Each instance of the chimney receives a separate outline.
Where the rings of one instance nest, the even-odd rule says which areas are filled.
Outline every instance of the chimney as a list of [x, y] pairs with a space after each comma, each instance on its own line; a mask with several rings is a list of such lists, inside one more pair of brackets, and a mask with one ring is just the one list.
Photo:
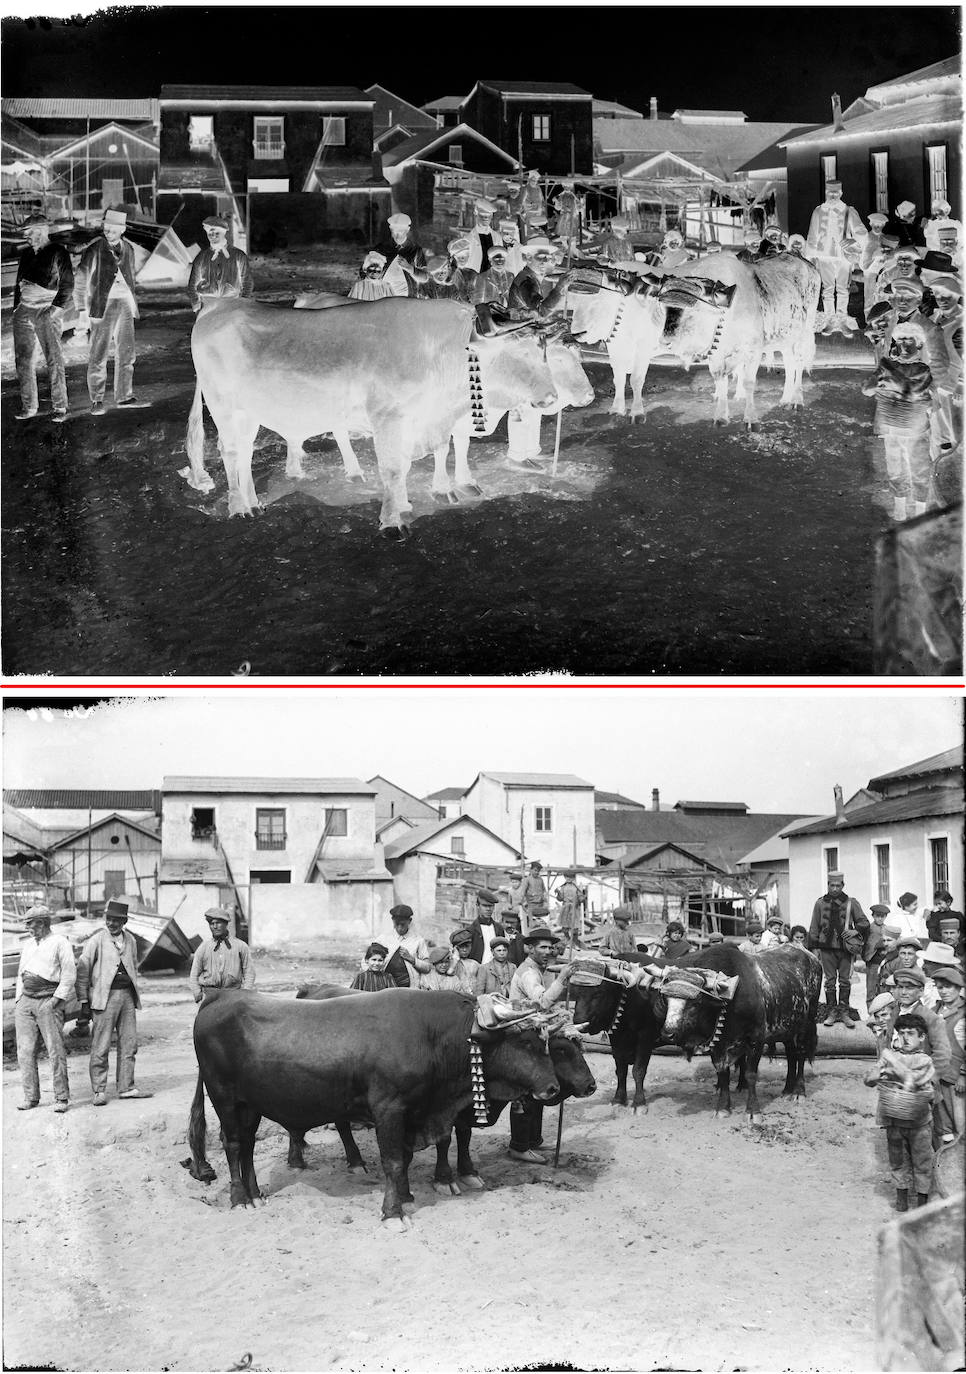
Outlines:
[[655, 788], [652, 791], [652, 798], [651, 809], [656, 812], [660, 810], [660, 802], [659, 789]]
[[848, 819], [845, 809], [843, 797], [843, 793], [841, 785], [835, 784], [833, 790], [835, 803], [836, 819], [836, 826], [840, 826], [846, 824]]
[[658, 102], [656, 97], [652, 96], [650, 99], [650, 120], [658, 120]]
[[833, 93], [831, 97], [833, 124], [833, 132], [845, 131], [845, 127], [842, 115], [841, 99], [838, 93]]

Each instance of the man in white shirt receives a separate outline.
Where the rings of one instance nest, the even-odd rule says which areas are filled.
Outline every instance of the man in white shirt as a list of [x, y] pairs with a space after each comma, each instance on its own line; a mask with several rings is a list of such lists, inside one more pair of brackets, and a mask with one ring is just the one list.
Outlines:
[[51, 913], [43, 906], [34, 906], [27, 911], [25, 922], [29, 935], [21, 952], [15, 991], [15, 1028], [24, 1099], [17, 1109], [26, 1110], [39, 1106], [40, 1088], [37, 1062], [41, 1038], [47, 1051], [51, 1067], [56, 1113], [67, 1112], [69, 1103], [67, 1059], [63, 1033], [65, 1007], [74, 990], [76, 969], [74, 956], [69, 942], [63, 935], [51, 933]]
[[[523, 937], [528, 951], [527, 957], [517, 969], [510, 983], [510, 999], [514, 1002], [522, 1002], [532, 1009], [547, 1010], [565, 994], [571, 973], [571, 965], [567, 963], [558, 975], [548, 969], [556, 940], [548, 927], [539, 926]], [[542, 1140], [543, 1104], [528, 1095], [513, 1102], [510, 1115], [511, 1141], [508, 1152], [510, 1157], [520, 1162], [544, 1164], [548, 1161], [539, 1151]]]
[[82, 256], [75, 279], [74, 295], [79, 317], [75, 333], [90, 328], [90, 345], [87, 377], [92, 416], [103, 416], [109, 353], [114, 352], [114, 403], [120, 408], [139, 408], [149, 403], [139, 401], [133, 391], [134, 364], [136, 359], [134, 321], [140, 316], [135, 296], [133, 247], [124, 238], [127, 217], [124, 211], [107, 210], [104, 216], [102, 236], [91, 243]]
[[399, 987], [418, 986], [417, 974], [428, 974], [431, 968], [429, 943], [412, 931], [413, 911], [407, 904], [398, 904], [389, 910], [393, 930], [383, 938], [389, 952], [385, 965], [385, 970]]
[[822, 314], [816, 321], [816, 329], [828, 333], [837, 331], [847, 336], [857, 329], [857, 323], [848, 315], [850, 264], [844, 253], [844, 240], [851, 238], [856, 240], [861, 251], [867, 235], [867, 230], [856, 210], [843, 202], [841, 181], [827, 181], [825, 187], [825, 201], [812, 212], [807, 238], [812, 257], [820, 273], [822, 285]]

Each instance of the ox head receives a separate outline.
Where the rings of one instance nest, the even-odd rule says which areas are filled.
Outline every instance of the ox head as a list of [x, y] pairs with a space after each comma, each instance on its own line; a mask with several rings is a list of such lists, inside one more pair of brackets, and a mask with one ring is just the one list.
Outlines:
[[597, 1084], [582, 1050], [578, 1035], [554, 1033], [550, 1035], [549, 1048], [555, 1074], [561, 1087], [557, 1100], [563, 1100], [569, 1097], [583, 1098], [592, 1095], [596, 1090]]
[[660, 981], [652, 989], [666, 1000], [666, 1010], [661, 1039], [691, 1050], [712, 1041], [716, 1035], [720, 1016], [734, 998], [738, 985], [739, 978], [708, 968], [668, 966], [662, 970]]
[[494, 1100], [509, 1101], [528, 1093], [540, 1101], [549, 1101], [560, 1089], [549, 1050], [549, 1039], [546, 1024], [538, 1024], [497, 1030], [474, 1028], [471, 1038], [479, 1044], [482, 1054], [488, 1095]]
[[645, 995], [660, 969], [604, 958], [591, 953], [577, 955], [573, 962], [570, 980], [570, 988], [574, 996], [574, 1020], [579, 1023], [586, 1023], [589, 1033], [596, 1034], [609, 1031], [613, 1026], [623, 999], [629, 996]]
[[513, 409], [522, 404], [529, 404], [539, 411], [549, 411], [557, 408], [558, 398], [547, 356], [547, 342], [544, 330], [532, 322], [514, 323], [497, 321], [496, 331], [483, 334], [475, 332], [470, 345], [479, 358], [487, 406], [492, 409]]
[[561, 332], [547, 341], [547, 360], [560, 407], [570, 406], [581, 407], [591, 404], [595, 398], [594, 390], [583, 368], [578, 342], [572, 334]]

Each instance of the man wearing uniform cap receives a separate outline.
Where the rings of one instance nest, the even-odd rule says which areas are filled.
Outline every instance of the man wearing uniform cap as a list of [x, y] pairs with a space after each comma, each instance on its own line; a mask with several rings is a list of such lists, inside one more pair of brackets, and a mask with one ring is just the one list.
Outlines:
[[110, 900], [105, 907], [105, 927], [94, 932], [85, 943], [77, 963], [77, 993], [82, 1015], [92, 1014], [93, 1026], [89, 1068], [94, 1107], [106, 1105], [107, 1080], [110, 1045], [115, 1031], [117, 1038], [116, 1063], [117, 1096], [120, 1100], [153, 1096], [135, 1086], [135, 1062], [138, 1048], [136, 1014], [141, 1006], [138, 982], [137, 942], [132, 934], [124, 929], [128, 919], [126, 903]]
[[923, 226], [925, 247], [930, 250], [948, 253], [955, 259], [959, 258], [962, 239], [962, 225], [960, 221], [950, 218], [951, 207], [949, 202], [941, 198], [937, 198], [932, 202], [930, 219], [924, 221]]
[[378, 250], [385, 256], [387, 264], [384, 277], [395, 295], [416, 297], [418, 285], [427, 279], [425, 252], [413, 237], [411, 216], [402, 212], [396, 212], [386, 220], [389, 237], [378, 244]]
[[189, 976], [189, 986], [196, 1003], [201, 1002], [206, 989], [225, 988], [251, 989], [255, 983], [254, 965], [247, 944], [229, 933], [231, 912], [225, 907], [214, 907], [206, 910], [205, 917], [211, 932], [210, 938], [202, 943], [195, 952]]
[[135, 324], [139, 311], [135, 296], [134, 253], [131, 244], [125, 241], [127, 217], [124, 211], [107, 210], [104, 215], [102, 235], [91, 243], [82, 256], [75, 279], [74, 300], [80, 316], [74, 332], [90, 329], [87, 381], [93, 417], [103, 415], [109, 354], [114, 354], [114, 399], [118, 408], [139, 408], [149, 403], [139, 401], [132, 390], [136, 357]]
[[65, 1005], [74, 994], [76, 966], [70, 943], [63, 935], [51, 933], [51, 912], [40, 904], [28, 909], [23, 922], [29, 934], [21, 949], [15, 988], [14, 1014], [18, 1057], [23, 1093], [18, 1110], [36, 1108], [40, 1101], [38, 1058], [41, 1039], [46, 1049], [52, 1073], [55, 1112], [62, 1113], [68, 1111], [69, 1093], [67, 1058], [63, 1035]]
[[70, 258], [64, 247], [50, 243], [50, 224], [46, 215], [34, 214], [23, 225], [27, 246], [20, 252], [14, 291], [13, 332], [14, 350], [21, 404], [16, 420], [29, 420], [37, 415], [39, 406], [35, 356], [38, 343], [47, 364], [53, 420], [59, 424], [68, 418], [68, 400], [62, 346], [63, 311], [72, 300], [74, 276]]
[[841, 181], [826, 181], [824, 202], [812, 212], [807, 238], [812, 258], [820, 273], [822, 285], [822, 312], [816, 321], [816, 332], [826, 332], [836, 329], [847, 336], [857, 328], [856, 322], [848, 317], [850, 265], [843, 251], [844, 240], [854, 237], [863, 247], [867, 231], [857, 211], [843, 202]]
[[[566, 964], [558, 975], [548, 969], [555, 942], [552, 932], [546, 926], [537, 926], [524, 937], [528, 955], [514, 973], [510, 986], [510, 997], [512, 1002], [521, 1002], [532, 1009], [546, 1011], [565, 994], [570, 979], [572, 965]], [[510, 1157], [521, 1162], [543, 1164], [548, 1161], [537, 1149], [542, 1143], [543, 1105], [528, 1095], [512, 1103], [510, 1120], [511, 1130]]]
[[827, 892], [814, 905], [809, 931], [809, 948], [818, 954], [822, 962], [825, 982], [826, 1002], [825, 1026], [832, 1026], [837, 1020], [848, 1029], [854, 1029], [849, 1013], [851, 977], [853, 957], [844, 940], [845, 932], [852, 927], [864, 938], [868, 934], [869, 922], [857, 900], [845, 894], [844, 873], [833, 869], [827, 875]]
[[219, 299], [250, 297], [254, 290], [249, 258], [246, 254], [228, 243], [229, 220], [225, 216], [214, 214], [205, 218], [203, 223], [209, 246], [195, 257], [189, 274], [188, 291], [192, 309], [198, 312], [205, 305]]

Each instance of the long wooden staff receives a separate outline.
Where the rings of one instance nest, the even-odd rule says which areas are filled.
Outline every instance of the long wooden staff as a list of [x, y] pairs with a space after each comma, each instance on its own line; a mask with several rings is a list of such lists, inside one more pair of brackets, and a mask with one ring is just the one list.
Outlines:
[[[560, 406], [557, 412], [554, 450], [551, 474], [551, 480], [555, 479], [557, 475], [561, 435], [563, 406]], [[568, 240], [568, 249], [566, 271], [570, 272], [572, 259], [573, 239], [571, 236]]]

